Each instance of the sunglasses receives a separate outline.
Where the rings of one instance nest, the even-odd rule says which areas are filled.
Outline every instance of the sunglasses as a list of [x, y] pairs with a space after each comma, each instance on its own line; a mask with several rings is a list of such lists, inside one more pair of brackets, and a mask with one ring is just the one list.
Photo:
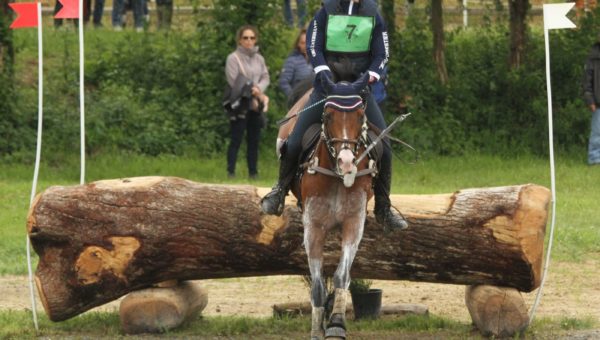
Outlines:
[[256, 40], [256, 37], [254, 36], [243, 36], [242, 39], [245, 40]]

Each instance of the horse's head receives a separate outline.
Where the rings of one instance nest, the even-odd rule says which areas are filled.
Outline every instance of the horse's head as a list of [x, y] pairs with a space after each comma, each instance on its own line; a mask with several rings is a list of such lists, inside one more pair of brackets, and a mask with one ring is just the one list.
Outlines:
[[330, 81], [327, 82], [326, 89], [328, 96], [325, 105], [322, 119], [323, 123], [322, 128], [325, 142], [328, 150], [332, 158], [335, 162], [335, 170], [338, 175], [344, 177], [344, 183], [346, 187], [352, 187], [357, 170], [356, 158], [362, 134], [366, 133], [367, 125], [367, 119], [365, 113], [365, 104], [361, 94], [368, 84], [369, 75], [365, 74], [353, 83], [345, 82], [334, 83]]

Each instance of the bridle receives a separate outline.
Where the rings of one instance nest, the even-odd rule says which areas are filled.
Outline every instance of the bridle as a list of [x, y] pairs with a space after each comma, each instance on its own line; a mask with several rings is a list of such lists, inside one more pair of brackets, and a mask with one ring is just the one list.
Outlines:
[[[341, 98], [343, 96], [328, 96], [322, 115], [321, 139], [325, 144], [327, 150], [332, 161], [336, 159], [339, 153], [343, 150], [350, 150], [356, 158], [358, 150], [361, 145], [367, 145], [366, 135], [368, 128], [367, 118], [365, 113], [366, 109], [366, 102], [359, 96], [346, 96], [346, 98], [355, 97], [360, 98], [360, 104], [351, 107], [353, 109], [357, 108], [363, 111], [361, 131], [357, 137], [353, 139], [332, 137], [329, 132], [327, 122], [329, 121], [329, 117], [332, 113], [327, 111], [326, 108], [330, 106], [339, 109], [338, 114], [345, 114], [349, 108], [349, 107], [343, 107], [334, 103], [331, 99]], [[335, 146], [338, 142], [342, 144], [339, 152], [336, 151]]]

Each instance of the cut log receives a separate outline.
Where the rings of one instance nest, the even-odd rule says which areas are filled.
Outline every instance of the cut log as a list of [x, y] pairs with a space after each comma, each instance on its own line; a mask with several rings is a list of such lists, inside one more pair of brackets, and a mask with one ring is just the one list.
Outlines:
[[512, 337], [526, 328], [529, 322], [528, 312], [523, 298], [520, 292], [513, 288], [498, 287], [487, 285], [475, 285], [466, 287], [466, 304], [473, 321], [476, 326], [484, 336], [492, 336], [500, 338]]
[[161, 333], [177, 327], [187, 320], [191, 319], [205, 308], [208, 302], [208, 293], [197, 283], [186, 281], [175, 285], [162, 285], [162, 287], [150, 288], [130, 293], [120, 302], [120, 318], [123, 331], [128, 334], [151, 333]]
[[[273, 316], [278, 317], [311, 316], [312, 308], [311, 303], [307, 301], [308, 302], [293, 302], [273, 305]], [[381, 308], [380, 315], [405, 315], [409, 314], [420, 315], [428, 315], [429, 311], [427, 305], [417, 304], [396, 304], [394, 305], [383, 305]], [[347, 301], [346, 316], [348, 319], [353, 318], [353, 306], [351, 301]]]
[[[36, 280], [40, 296], [49, 318], [55, 321], [64, 320], [128, 293], [163, 281], [308, 273], [300, 214], [290, 198], [282, 217], [261, 215], [259, 204], [260, 197], [255, 187], [200, 184], [179, 178], [161, 177], [136, 178], [100, 181], [80, 186], [52, 187], [36, 197], [28, 216], [28, 231], [34, 249], [40, 257], [36, 273]], [[531, 291], [539, 285], [543, 243], [550, 193], [546, 188], [534, 185], [513, 186], [463, 190], [443, 195], [392, 196], [392, 202], [407, 218], [411, 227], [405, 231], [386, 234], [369, 212], [364, 234], [352, 270], [352, 277], [462, 284], [485, 284], [513, 287], [523, 291]], [[330, 234], [325, 247], [324, 271], [328, 276], [334, 272], [340, 255], [339, 231]]]

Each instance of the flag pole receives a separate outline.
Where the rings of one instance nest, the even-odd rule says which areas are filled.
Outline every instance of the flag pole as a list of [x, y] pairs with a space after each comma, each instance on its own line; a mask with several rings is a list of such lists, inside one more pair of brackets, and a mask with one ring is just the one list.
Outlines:
[[83, 0], [78, 0], [79, 2], [78, 14], [79, 41], [79, 51], [80, 75], [79, 79], [80, 91], [80, 135], [81, 139], [80, 143], [81, 149], [81, 161], [80, 180], [80, 184], [85, 184], [85, 115], [84, 80], [84, 41], [83, 18]]
[[[30, 199], [30, 208], [37, 192], [37, 185], [40, 165], [43, 121], [43, 48], [42, 29], [41, 2], [37, 2], [37, 14], [38, 46], [38, 122], [37, 133], [36, 156], [33, 181]], [[31, 245], [29, 235], [26, 235], [26, 248], [28, 269], [29, 285], [33, 320], [36, 332], [40, 329], [38, 327], [37, 310], [34, 288], [31, 253]]]
[[544, 31], [545, 49], [546, 83], [547, 89], [548, 125], [549, 135], [549, 153], [552, 207], [552, 214], [549, 238], [540, 285], [533, 305], [529, 315], [529, 326], [533, 321], [536, 310], [540, 302], [550, 263], [554, 235], [556, 216], [556, 192], [555, 167], [553, 137], [553, 123], [552, 100], [550, 62], [549, 29], [575, 28], [575, 24], [566, 17], [567, 14], [574, 5], [574, 3], [563, 3], [561, 4], [543, 4]]

